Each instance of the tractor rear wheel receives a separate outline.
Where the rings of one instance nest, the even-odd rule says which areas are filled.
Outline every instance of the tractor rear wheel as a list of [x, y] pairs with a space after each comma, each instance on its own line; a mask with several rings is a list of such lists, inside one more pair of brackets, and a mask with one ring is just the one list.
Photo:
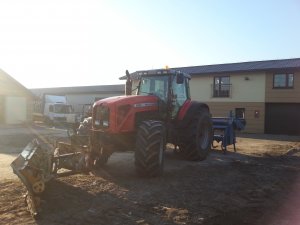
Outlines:
[[150, 120], [148, 121], [143, 121], [138, 128], [137, 132], [135, 154], [135, 165], [138, 175], [145, 177], [153, 177], [161, 175], [163, 171], [164, 159], [164, 151], [166, 146], [165, 129], [163, 122], [159, 121]]
[[212, 122], [209, 113], [206, 111], [201, 111], [200, 115], [195, 116], [188, 127], [188, 128], [183, 131], [182, 132], [180, 144], [179, 143], [180, 152], [185, 159], [194, 161], [199, 160], [204, 160], [209, 153], [212, 141], [212, 134], [213, 136], [212, 127]]

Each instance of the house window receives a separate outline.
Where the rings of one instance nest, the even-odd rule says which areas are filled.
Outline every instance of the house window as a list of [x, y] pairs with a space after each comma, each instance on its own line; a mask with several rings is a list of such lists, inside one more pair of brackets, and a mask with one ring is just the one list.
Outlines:
[[238, 119], [245, 119], [245, 108], [235, 108], [235, 117]]
[[294, 84], [294, 74], [274, 74], [273, 81], [273, 88], [293, 88]]
[[220, 76], [218, 77], [214, 77], [213, 92], [213, 97], [230, 97], [231, 84], [230, 83], [230, 77], [228, 76]]

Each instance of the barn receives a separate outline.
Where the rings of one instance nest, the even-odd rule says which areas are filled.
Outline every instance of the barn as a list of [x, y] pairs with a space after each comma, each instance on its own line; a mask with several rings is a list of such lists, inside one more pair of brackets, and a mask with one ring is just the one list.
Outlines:
[[4, 71], [0, 69], [0, 124], [20, 124], [25, 123], [31, 121], [32, 107], [33, 96], [29, 90], [25, 87]]

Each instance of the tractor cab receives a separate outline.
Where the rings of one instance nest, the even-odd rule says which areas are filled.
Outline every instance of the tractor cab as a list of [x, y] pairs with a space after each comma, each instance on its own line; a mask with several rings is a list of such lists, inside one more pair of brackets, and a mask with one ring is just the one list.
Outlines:
[[187, 100], [191, 98], [190, 95], [189, 85], [190, 75], [180, 72], [172, 70], [154, 70], [156, 71], [139, 72], [140, 76], [140, 81], [139, 83], [137, 95], [141, 95], [145, 96], [150, 95], [154, 95], [158, 97], [160, 101], [162, 101], [166, 105], [170, 112], [171, 119], [175, 118], [178, 112], [181, 107]]

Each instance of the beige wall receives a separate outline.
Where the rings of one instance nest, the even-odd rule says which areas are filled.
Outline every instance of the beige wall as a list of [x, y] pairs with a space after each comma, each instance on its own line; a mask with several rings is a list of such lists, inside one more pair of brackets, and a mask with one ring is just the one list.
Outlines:
[[[242, 132], [253, 133], [264, 133], [264, 125], [265, 109], [265, 105], [264, 103], [244, 102], [205, 102], [209, 105], [211, 113], [212, 113], [212, 117], [227, 117], [232, 109], [233, 112], [235, 112], [235, 108], [245, 108], [245, 118], [247, 123], [246, 125], [246, 129]], [[257, 111], [259, 112], [259, 116], [257, 119], [254, 115], [256, 110]]]
[[[211, 102], [265, 102], [265, 73], [240, 73], [238, 74], [223, 74], [230, 76], [230, 82], [232, 85], [232, 93], [231, 97], [222, 98], [218, 98], [212, 97], [212, 87], [214, 80], [214, 75], [205, 75], [193, 76], [190, 82], [191, 91], [192, 99], [200, 101]], [[245, 80], [245, 76], [249, 78], [249, 80]]]
[[[265, 94], [266, 78], [266, 74], [262, 72], [258, 73], [244, 73], [228, 74], [224, 74], [224, 76], [229, 75], [230, 77], [230, 83], [232, 84], [232, 88], [231, 97], [218, 98], [212, 97], [212, 85], [214, 81], [214, 75], [205, 75], [193, 76], [190, 82], [191, 92], [192, 99], [198, 101], [207, 103], [209, 106], [213, 117], [227, 117], [230, 111], [236, 112], [235, 111], [236, 108], [245, 108], [245, 118], [247, 123], [246, 128], [243, 132], [254, 133], [264, 133], [265, 102]], [[259, 118], [254, 118], [255, 111], [259, 111]], [[247, 76], [250, 80], [244, 80]]]
[[298, 73], [294, 73], [294, 88], [290, 89], [273, 89], [273, 73], [267, 73], [266, 78], [266, 96], [265, 101], [269, 103], [300, 103], [300, 72], [296, 72]]

